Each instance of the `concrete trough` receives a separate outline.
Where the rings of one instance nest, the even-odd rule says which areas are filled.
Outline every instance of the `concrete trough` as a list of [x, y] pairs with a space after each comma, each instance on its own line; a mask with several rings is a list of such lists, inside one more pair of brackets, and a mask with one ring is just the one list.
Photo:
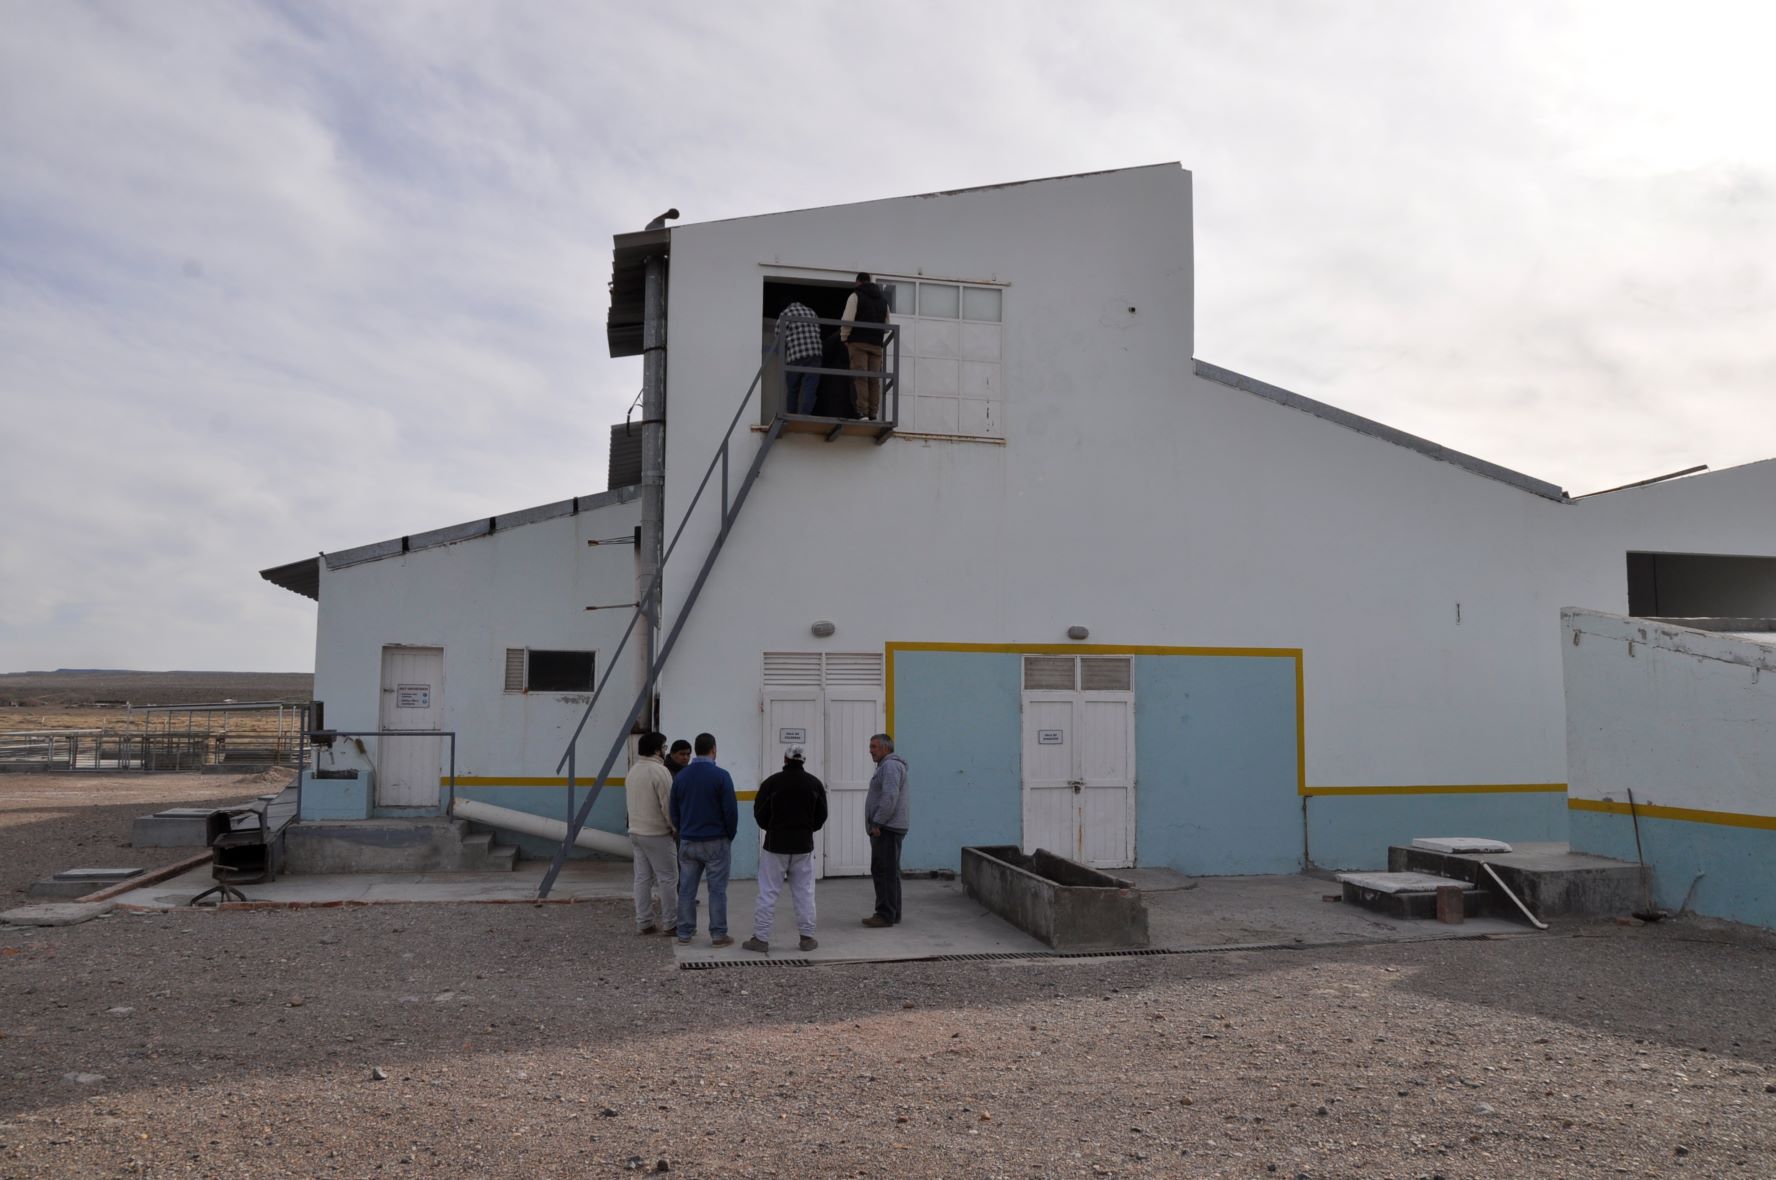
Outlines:
[[1098, 871], [1040, 849], [1026, 857], [1017, 846], [971, 846], [961, 849], [962, 881], [967, 894], [995, 914], [1054, 949], [1063, 951], [1135, 948], [1149, 946], [1148, 911], [1139, 890], [1131, 882]]

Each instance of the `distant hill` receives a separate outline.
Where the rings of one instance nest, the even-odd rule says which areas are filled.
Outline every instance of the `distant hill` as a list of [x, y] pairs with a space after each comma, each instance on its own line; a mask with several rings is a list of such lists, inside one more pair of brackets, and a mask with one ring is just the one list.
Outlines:
[[17, 673], [0, 673], [0, 706], [59, 706], [90, 705], [98, 702], [125, 701], [134, 705], [264, 701], [306, 702], [312, 699], [313, 673], [109, 670], [105, 669], [60, 669]]

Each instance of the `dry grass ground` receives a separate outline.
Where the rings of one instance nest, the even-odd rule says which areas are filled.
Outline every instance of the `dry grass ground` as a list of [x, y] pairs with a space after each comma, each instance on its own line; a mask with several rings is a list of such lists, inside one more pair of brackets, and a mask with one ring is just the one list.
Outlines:
[[1044, 962], [971, 962], [679, 971], [664, 940], [634, 937], [625, 902], [572, 906], [416, 906], [277, 912], [121, 914], [61, 930], [0, 929], [0, 1176], [625, 1176], [658, 1165], [684, 1176], [1343, 1177], [1772, 1176], [1776, 1167], [1776, 939], [1688, 922], [1638, 928], [1568, 923], [1546, 936], [1315, 950]]

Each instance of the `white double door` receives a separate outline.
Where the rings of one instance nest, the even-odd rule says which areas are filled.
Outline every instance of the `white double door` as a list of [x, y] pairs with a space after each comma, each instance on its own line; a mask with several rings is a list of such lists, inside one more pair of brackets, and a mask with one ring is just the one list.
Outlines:
[[816, 834], [814, 850], [817, 876], [867, 875], [871, 855], [864, 819], [864, 802], [874, 766], [868, 751], [869, 737], [881, 731], [883, 700], [879, 686], [769, 688], [764, 695], [761, 779], [782, 769], [785, 750], [799, 744], [806, 750], [806, 769], [822, 780], [827, 790], [828, 820], [823, 830]]
[[1135, 756], [1133, 693], [1098, 691], [1026, 690], [1023, 695], [1023, 849], [1027, 854], [1041, 848], [1096, 868], [1115, 868], [1132, 866], [1135, 852]]

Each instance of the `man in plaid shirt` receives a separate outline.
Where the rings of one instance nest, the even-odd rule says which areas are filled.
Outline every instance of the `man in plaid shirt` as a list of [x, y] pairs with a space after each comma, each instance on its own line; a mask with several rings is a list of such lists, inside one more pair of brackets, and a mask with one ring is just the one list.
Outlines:
[[[823, 350], [818, 319], [813, 310], [796, 300], [783, 309], [776, 321], [775, 336], [782, 349], [786, 366], [802, 365], [819, 367]], [[786, 393], [785, 412], [807, 414], [813, 411], [820, 378], [820, 373], [785, 372]]]

